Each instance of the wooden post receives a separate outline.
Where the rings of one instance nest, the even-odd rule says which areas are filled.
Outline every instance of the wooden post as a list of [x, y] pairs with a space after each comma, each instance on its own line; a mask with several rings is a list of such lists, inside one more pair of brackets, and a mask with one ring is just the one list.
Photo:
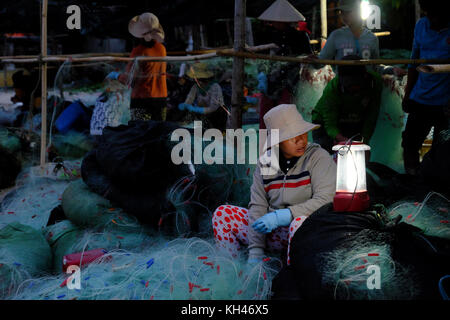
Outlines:
[[317, 33], [317, 26], [316, 28], [317, 20], [317, 5], [314, 5], [312, 11], [311, 31], [311, 33], [312, 39], [316, 39]]
[[320, 0], [321, 20], [321, 48], [323, 48], [327, 38], [327, 0]]
[[[242, 111], [241, 106], [244, 96], [243, 97], [244, 75], [244, 66], [245, 58], [241, 57], [233, 57], [232, 83], [231, 112], [231, 117], [227, 127], [235, 129], [242, 127]], [[234, 51], [239, 52], [244, 50], [245, 44], [245, 35], [246, 13], [246, 0], [235, 0], [234, 32]]]
[[[41, 130], [41, 139], [40, 162], [41, 168], [43, 168], [46, 162], [46, 145], [47, 141], [46, 137], [47, 133], [47, 62], [43, 61], [41, 65]], [[42, 4], [41, 29], [41, 53], [43, 59], [47, 56], [47, 18], [48, 0], [43, 0]]]

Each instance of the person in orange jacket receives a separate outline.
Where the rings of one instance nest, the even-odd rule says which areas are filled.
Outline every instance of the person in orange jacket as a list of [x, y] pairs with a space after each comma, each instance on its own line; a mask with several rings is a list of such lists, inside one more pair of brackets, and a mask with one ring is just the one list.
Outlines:
[[[108, 74], [107, 78], [125, 83], [129, 81], [129, 76], [133, 77], [132, 86], [133, 88], [130, 107], [132, 120], [163, 120], [163, 114], [166, 107], [167, 101], [166, 62], [144, 62], [139, 63], [137, 71], [130, 75], [132, 71], [134, 61], [128, 64], [124, 73], [114, 71]], [[166, 56], [166, 48], [162, 43], [164, 40], [164, 31], [156, 15], [147, 12], [135, 17], [130, 20], [128, 28], [130, 33], [135, 37], [140, 39], [139, 43], [132, 51], [130, 57], [148, 56], [161, 57]]]

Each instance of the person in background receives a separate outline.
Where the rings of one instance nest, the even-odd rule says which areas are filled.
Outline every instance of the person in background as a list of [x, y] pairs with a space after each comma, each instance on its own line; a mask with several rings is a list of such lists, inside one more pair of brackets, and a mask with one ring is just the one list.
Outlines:
[[268, 31], [265, 35], [265, 42], [274, 43], [279, 47], [277, 49], [273, 49], [272, 54], [284, 56], [296, 56], [304, 54], [311, 54], [312, 50], [308, 33], [304, 30], [298, 30], [295, 25], [306, 20], [304, 16], [286, 0], [277, 0], [257, 18], [266, 22], [269, 27]]
[[[132, 76], [132, 89], [130, 108], [132, 120], [163, 120], [163, 115], [166, 107], [167, 99], [166, 66], [166, 62], [144, 62], [139, 63], [137, 70], [134, 74], [130, 74], [133, 70], [133, 61], [127, 65], [125, 73], [121, 73], [114, 71], [108, 74], [107, 79], [118, 80], [123, 83], [130, 82]], [[130, 20], [128, 28], [129, 32], [135, 37], [139, 39], [139, 43], [132, 51], [130, 56], [132, 58], [141, 56], [154, 57], [166, 57], [166, 50], [163, 44], [165, 33], [156, 15], [147, 12], [135, 17]]]
[[[282, 56], [290, 56], [309, 55], [313, 53], [310, 43], [310, 39], [307, 32], [302, 27], [302, 31], [297, 29], [299, 22], [305, 22], [305, 17], [294, 7], [286, 0], [277, 0], [257, 18], [266, 22], [270, 27], [265, 34], [265, 41], [277, 44], [278, 48], [271, 50], [271, 54]], [[270, 109], [279, 104], [286, 104], [293, 103], [295, 87], [299, 79], [299, 65], [294, 63], [288, 63], [272, 69], [267, 75], [259, 75], [260, 78], [266, 78], [258, 81], [261, 82], [266, 81], [265, 89], [260, 99], [259, 104], [260, 129], [265, 129], [264, 116]]]
[[[430, 131], [431, 127], [434, 127], [433, 143], [441, 131], [449, 128], [449, 119], [444, 110], [450, 103], [450, 73], [429, 74], [416, 71], [416, 65], [409, 65], [404, 97], [402, 105], [404, 111], [408, 113], [407, 123], [402, 136], [402, 144], [405, 170], [407, 174], [416, 175], [420, 164], [419, 152], [426, 137]], [[450, 59], [450, 21], [444, 8], [446, 2], [442, 0], [419, 0], [420, 5], [426, 16], [417, 21], [415, 28], [411, 59]]]
[[[340, 0], [338, 6], [338, 12], [345, 26], [331, 32], [327, 40], [318, 57], [319, 59], [332, 60], [339, 60], [348, 55], [357, 55], [365, 59], [380, 59], [379, 46], [379, 40], [371, 31], [364, 26], [364, 21], [361, 16], [361, 0]], [[398, 76], [406, 75], [406, 71], [400, 68], [380, 65], [373, 68], [381, 74], [394, 74]]]
[[40, 113], [41, 101], [41, 95], [40, 82], [36, 73], [31, 73], [26, 70], [20, 70], [15, 72], [12, 77], [15, 94], [10, 101], [17, 105], [20, 110], [19, 114], [16, 118], [12, 125], [15, 127], [19, 127], [23, 125], [27, 116], [30, 111], [33, 113], [38, 109]]
[[180, 103], [178, 106], [178, 110], [189, 112], [198, 115], [204, 122], [205, 127], [218, 129], [224, 132], [226, 128], [227, 119], [228, 115], [225, 109], [222, 88], [218, 83], [214, 82], [213, 78], [214, 74], [205, 63], [195, 63], [186, 71], [186, 75], [196, 83], [191, 88], [184, 103]]
[[[325, 88], [321, 97], [312, 112], [312, 121], [322, 125], [320, 129], [313, 131], [313, 140], [331, 153], [333, 145], [347, 140], [355, 135], [360, 134], [365, 144], [370, 144], [370, 140], [375, 129], [380, 107], [382, 87], [382, 80], [380, 75], [373, 71], [367, 70], [365, 66], [339, 66], [337, 76], [330, 81]], [[345, 56], [342, 60], [360, 60], [359, 56]]]
[[[296, 231], [311, 214], [323, 206], [333, 201], [336, 185], [336, 166], [329, 154], [318, 145], [313, 143], [308, 143], [308, 132], [317, 128], [318, 125], [305, 121], [294, 104], [277, 106], [269, 111], [264, 118], [269, 134], [257, 166], [254, 172], [250, 201], [248, 209], [230, 205], [223, 205], [218, 207], [213, 214], [212, 222], [216, 245], [234, 257], [238, 255], [242, 245], [248, 246], [248, 263], [253, 264], [261, 262], [265, 254], [265, 250], [274, 251], [282, 251], [287, 250], [287, 261], [289, 265], [289, 244]], [[271, 137], [271, 130], [278, 130], [279, 135], [278, 139]], [[269, 160], [260, 160], [264, 158]]]

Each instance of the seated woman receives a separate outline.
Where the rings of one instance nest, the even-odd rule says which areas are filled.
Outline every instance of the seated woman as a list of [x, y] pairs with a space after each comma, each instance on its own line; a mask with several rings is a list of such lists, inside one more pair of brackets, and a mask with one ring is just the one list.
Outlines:
[[[249, 209], [228, 205], [223, 205], [216, 209], [212, 219], [214, 234], [218, 247], [228, 250], [235, 257], [243, 244], [249, 247], [248, 263], [259, 263], [264, 256], [265, 249], [278, 251], [287, 249], [287, 261], [289, 265], [289, 243], [295, 232], [307, 217], [323, 206], [332, 202], [335, 193], [336, 183], [336, 165], [328, 153], [317, 144], [308, 143], [308, 132], [319, 127], [318, 125], [307, 122], [302, 117], [294, 104], [280, 105], [270, 110], [264, 117], [265, 124], [269, 132], [269, 138], [273, 130], [278, 130], [279, 139], [275, 139], [272, 134], [271, 143], [266, 142], [262, 155], [254, 172]], [[270, 158], [270, 162], [262, 160]]]
[[181, 111], [185, 110], [200, 115], [200, 119], [204, 122], [203, 126], [207, 128], [215, 128], [223, 131], [226, 129], [227, 113], [224, 109], [224, 101], [222, 89], [219, 84], [213, 81], [213, 73], [205, 63], [195, 63], [185, 74], [190, 78], [197, 82], [192, 86], [184, 103], [179, 104], [178, 107]]

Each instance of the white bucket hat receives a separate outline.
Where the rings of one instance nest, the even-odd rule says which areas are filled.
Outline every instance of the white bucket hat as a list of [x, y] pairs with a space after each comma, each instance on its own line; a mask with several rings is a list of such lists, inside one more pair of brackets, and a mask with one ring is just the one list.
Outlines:
[[147, 41], [155, 40], [161, 43], [164, 41], [165, 34], [163, 29], [156, 15], [151, 13], [147, 12], [137, 16], [133, 17], [130, 21], [128, 27], [129, 32], [136, 38], [143, 38]]
[[[295, 104], [281, 104], [268, 111], [264, 116], [264, 121], [268, 131], [267, 138], [264, 144], [263, 153], [268, 149], [282, 142], [298, 136], [320, 127], [320, 125], [311, 123], [304, 120], [301, 114], [299, 113]], [[272, 137], [271, 130], [274, 130], [278, 129], [278, 140], [276, 136]]]
[[272, 5], [261, 14], [258, 18], [260, 20], [282, 22], [297, 22], [306, 20], [304, 16], [294, 7], [286, 0], [276, 0]]

